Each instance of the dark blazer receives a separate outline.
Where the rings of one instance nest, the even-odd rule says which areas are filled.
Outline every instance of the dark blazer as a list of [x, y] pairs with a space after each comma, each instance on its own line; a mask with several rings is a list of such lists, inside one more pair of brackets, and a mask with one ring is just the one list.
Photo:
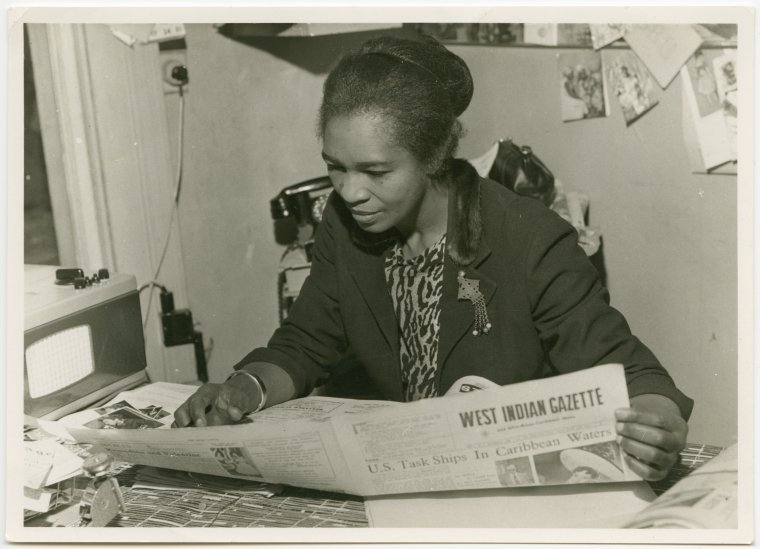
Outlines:
[[[652, 352], [632, 334], [622, 314], [610, 306], [608, 292], [600, 283], [597, 272], [578, 245], [575, 229], [535, 199], [522, 197], [490, 180], [479, 180], [482, 228], [473, 261], [464, 268], [446, 255], [441, 303], [437, 380], [438, 394], [442, 394], [460, 377], [476, 374], [502, 385], [567, 373], [603, 363], [623, 363], [630, 396], [652, 392], [665, 395], [677, 403], [685, 419], [690, 415], [693, 402], [680, 392]], [[372, 247], [359, 245], [353, 235], [358, 229], [337, 193], [332, 193], [316, 235], [311, 273], [282, 327], [277, 329], [266, 347], [253, 350], [235, 368], [254, 361], [274, 362], [292, 376], [299, 396], [305, 396], [347, 352], [353, 354], [385, 399], [403, 401], [399, 354], [399, 328], [384, 273], [384, 259], [391, 247], [390, 242]], [[473, 336], [474, 309], [471, 302], [457, 299], [457, 272], [462, 268], [467, 278], [479, 280], [492, 328], [488, 334]], [[450, 191], [449, 231], [460, 213]]]

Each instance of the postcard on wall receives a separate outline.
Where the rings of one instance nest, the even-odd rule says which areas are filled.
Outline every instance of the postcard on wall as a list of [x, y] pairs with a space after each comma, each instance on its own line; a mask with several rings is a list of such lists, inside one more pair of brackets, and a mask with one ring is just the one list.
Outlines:
[[591, 36], [592, 45], [595, 50], [602, 48], [624, 37], [628, 25], [624, 24], [589, 24], [589, 28]]
[[625, 40], [644, 63], [662, 88], [666, 88], [676, 75], [685, 62], [690, 58], [700, 45], [702, 41], [701, 36], [689, 25], [630, 25], [625, 35]]
[[530, 23], [526, 23], [524, 26], [524, 42], [527, 44], [535, 44], [549, 46], [556, 46], [558, 43], [558, 24]]
[[736, 49], [721, 50], [723, 54], [713, 59], [713, 68], [716, 81], [718, 95], [721, 102], [727, 132], [730, 146], [735, 160], [737, 155], [736, 149], [737, 143], [737, 122], [738, 102], [737, 98], [738, 88], [736, 69]]
[[587, 51], [579, 51], [558, 54], [558, 76], [560, 91], [562, 118], [564, 122], [584, 119], [604, 117], [608, 115], [608, 108], [604, 83], [601, 52]]
[[605, 73], [609, 89], [616, 97], [621, 108], [627, 127], [656, 105], [658, 101], [654, 96], [654, 82], [648, 70], [634, 53], [630, 51], [621, 51], [611, 60], [605, 57]]
[[[730, 54], [723, 50], [699, 50], [681, 70], [684, 98], [688, 105], [696, 127], [698, 143], [705, 169], [709, 170], [725, 163], [736, 159], [736, 106], [735, 102], [736, 86], [736, 76]], [[721, 77], [716, 79], [715, 69], [716, 64], [720, 69]]]

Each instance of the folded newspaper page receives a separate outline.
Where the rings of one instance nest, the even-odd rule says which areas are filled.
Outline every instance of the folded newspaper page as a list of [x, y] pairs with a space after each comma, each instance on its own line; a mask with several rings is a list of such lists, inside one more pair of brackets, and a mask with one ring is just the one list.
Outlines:
[[626, 466], [616, 441], [614, 409], [629, 406], [623, 366], [614, 363], [556, 377], [493, 388], [477, 382], [461, 384], [456, 395], [404, 403], [311, 397], [291, 401], [248, 416], [248, 423], [227, 426], [175, 429], [91, 428], [104, 422], [90, 423], [89, 428], [66, 427], [78, 442], [99, 444], [120, 460], [139, 464], [348, 493], [363, 496], [433, 491], [639, 480]]
[[625, 527], [630, 528], [665, 528], [734, 529], [738, 528], [738, 445], [734, 444], [724, 450], [717, 456], [678, 482], [632, 519]]

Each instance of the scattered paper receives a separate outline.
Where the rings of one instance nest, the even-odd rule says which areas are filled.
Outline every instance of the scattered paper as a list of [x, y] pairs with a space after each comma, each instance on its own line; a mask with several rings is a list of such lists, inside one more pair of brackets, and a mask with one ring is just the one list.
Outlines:
[[592, 44], [592, 40], [589, 25], [584, 23], [580, 24], [576, 23], [559, 23], [557, 33], [557, 45], [571, 47], [590, 47]]
[[723, 54], [713, 59], [713, 65], [719, 99], [720, 99], [725, 121], [728, 138], [733, 158], [736, 159], [737, 155], [737, 132], [738, 124], [737, 120], [738, 108], [737, 98], [738, 88], [736, 69], [736, 49], [725, 49]]
[[674, 24], [650, 24], [646, 25], [630, 25], [625, 35], [625, 39], [632, 49], [647, 67], [662, 88], [666, 88], [686, 62], [698, 48], [702, 41], [701, 37], [691, 26]]
[[603, 117], [607, 115], [608, 111], [602, 66], [601, 52], [587, 51], [578, 51], [558, 54], [558, 68], [559, 76], [562, 120], [567, 121]]
[[186, 33], [184, 24], [180, 23], [169, 23], [165, 24], [154, 24], [147, 39], [147, 42], [159, 42], [175, 40], [185, 37]]
[[114, 36], [125, 44], [131, 47], [137, 42], [146, 43], [154, 26], [153, 24], [113, 24], [108, 27]]
[[133, 390], [121, 392], [105, 405], [75, 413], [60, 419], [57, 423], [66, 426], [78, 427], [82, 426], [98, 429], [124, 429], [169, 428], [174, 420], [173, 412], [197, 390], [197, 386], [163, 382], [158, 382], [139, 387]]
[[[85, 458], [89, 456], [90, 445], [78, 445], [72, 441], [68, 433], [63, 437], [45, 430], [44, 426], [51, 422], [40, 421], [34, 425], [25, 425], [24, 436], [25, 461], [24, 480], [25, 486], [32, 488], [51, 485], [62, 481], [81, 473], [81, 466]], [[60, 428], [51, 430], [60, 432]]]
[[629, 51], [621, 51], [612, 61], [606, 60], [605, 69], [609, 88], [616, 97], [622, 110], [626, 125], [630, 125], [659, 103], [653, 96], [654, 84], [649, 72], [634, 53]]
[[625, 527], [631, 528], [701, 528], [737, 529], [738, 525], [738, 445], [734, 444], [695, 471], [685, 477], [664, 493], [653, 503], [633, 518]]
[[23, 503], [23, 509], [39, 513], [44, 513], [49, 510], [53, 492], [47, 490], [30, 488], [25, 486], [24, 488]]
[[111, 32], [115, 37], [128, 46], [132, 47], [135, 43], [145, 44], [153, 42], [160, 42], [182, 38], [186, 35], [184, 24], [178, 23], [170, 23], [168, 24], [113, 24], [108, 26]]
[[526, 23], [524, 26], [524, 42], [530, 44], [535, 44], [549, 46], [556, 46], [558, 43], [558, 24], [534, 24]]
[[45, 485], [45, 480], [53, 466], [53, 462], [56, 452], [55, 442], [48, 440], [30, 441], [24, 443], [24, 486], [34, 489], [40, 488]]
[[597, 50], [618, 40], [624, 37], [628, 25], [624, 24], [589, 24], [592, 44], [594, 49]]
[[721, 98], [714, 70], [713, 60], [720, 58], [718, 65], [733, 69], [733, 65], [724, 58], [724, 50], [699, 50], [681, 70], [684, 97], [694, 121], [700, 150], [705, 169], [709, 170], [725, 163], [736, 159], [735, 123], [735, 107], [730, 98], [735, 98], [735, 90], [730, 90], [736, 83], [736, 76], [727, 77], [722, 74], [723, 98]]
[[534, 44], [546, 46], [556, 46], [585, 47], [591, 45], [591, 36], [588, 24], [539, 24], [525, 23], [523, 31], [523, 41], [527, 44]]

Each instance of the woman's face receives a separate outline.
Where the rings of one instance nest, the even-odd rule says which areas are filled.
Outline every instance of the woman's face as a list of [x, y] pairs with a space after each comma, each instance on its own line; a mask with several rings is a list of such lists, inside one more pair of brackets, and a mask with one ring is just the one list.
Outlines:
[[370, 233], [379, 233], [394, 227], [404, 232], [413, 230], [416, 226], [418, 215], [430, 185], [424, 164], [420, 162], [406, 149], [394, 143], [390, 136], [389, 125], [382, 116], [366, 114], [334, 117], [325, 125], [322, 155], [327, 165], [329, 177], [336, 191], [343, 199], [360, 228]]

